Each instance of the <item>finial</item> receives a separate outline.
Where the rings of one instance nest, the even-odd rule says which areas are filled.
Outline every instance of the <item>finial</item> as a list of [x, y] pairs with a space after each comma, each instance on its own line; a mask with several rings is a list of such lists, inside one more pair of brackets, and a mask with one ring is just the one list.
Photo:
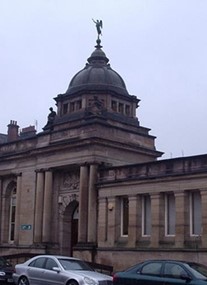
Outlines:
[[100, 45], [101, 41], [100, 39], [100, 35], [102, 35], [101, 30], [103, 28], [103, 24], [102, 20], [96, 20], [96, 21], [93, 19], [92, 19], [95, 24], [96, 24], [97, 34], [98, 32], [98, 37], [96, 41], [97, 42], [97, 46], [95, 47], [99, 48], [103, 47]]

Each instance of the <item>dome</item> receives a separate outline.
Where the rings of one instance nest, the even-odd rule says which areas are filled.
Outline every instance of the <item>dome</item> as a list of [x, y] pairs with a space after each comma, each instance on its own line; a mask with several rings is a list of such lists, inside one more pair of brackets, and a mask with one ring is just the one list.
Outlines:
[[129, 95], [125, 85], [124, 81], [120, 75], [110, 67], [109, 60], [106, 56], [102, 49], [100, 45], [97, 45], [94, 51], [88, 59], [88, 61], [83, 69], [78, 72], [72, 79], [66, 92], [66, 94], [69, 94], [83, 90], [97, 90], [95, 91], [102, 90], [108, 90], [116, 92], [123, 95]]

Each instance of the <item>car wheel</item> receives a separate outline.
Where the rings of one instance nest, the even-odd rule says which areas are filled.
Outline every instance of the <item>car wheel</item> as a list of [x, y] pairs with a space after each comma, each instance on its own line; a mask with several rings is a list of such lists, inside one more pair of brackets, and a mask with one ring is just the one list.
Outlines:
[[29, 281], [28, 281], [27, 277], [24, 276], [20, 278], [18, 282], [18, 285], [29, 285]]
[[67, 285], [79, 285], [79, 283], [74, 280], [72, 280], [68, 282]]

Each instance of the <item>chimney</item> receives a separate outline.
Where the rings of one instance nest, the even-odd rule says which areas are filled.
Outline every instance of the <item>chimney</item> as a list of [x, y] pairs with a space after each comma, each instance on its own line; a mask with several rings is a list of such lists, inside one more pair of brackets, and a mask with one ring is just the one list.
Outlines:
[[15, 121], [11, 120], [9, 125], [8, 126], [8, 138], [7, 142], [9, 142], [17, 140], [19, 138], [18, 134], [19, 126], [17, 125], [17, 121]]
[[35, 126], [30, 126], [28, 127], [22, 128], [21, 132], [20, 133], [20, 138], [26, 138], [34, 136], [36, 133]]

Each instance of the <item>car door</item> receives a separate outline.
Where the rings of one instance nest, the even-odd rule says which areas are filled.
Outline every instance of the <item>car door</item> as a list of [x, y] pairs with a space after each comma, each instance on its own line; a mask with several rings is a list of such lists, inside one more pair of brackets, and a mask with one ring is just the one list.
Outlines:
[[182, 277], [185, 276], [186, 276], [187, 279], [188, 273], [182, 265], [175, 262], [168, 261], [170, 262], [165, 262], [163, 270], [163, 285], [182, 285], [186, 284], [186, 279]]
[[66, 278], [60, 273], [62, 272], [58, 272], [52, 269], [55, 267], [57, 268], [59, 267], [56, 261], [52, 258], [47, 258], [45, 263], [44, 266], [44, 271], [42, 275], [42, 279], [43, 281], [42, 285], [49, 285], [47, 284], [54, 285], [63, 285]]
[[139, 272], [139, 278], [138, 276], [139, 282], [135, 284], [150, 285], [163, 285], [163, 280], [161, 274], [163, 263], [162, 261], [151, 261], [143, 265]]
[[39, 257], [34, 260], [28, 265], [27, 272], [27, 276], [29, 280], [30, 284], [31, 285], [42, 285], [42, 281], [44, 270], [45, 272], [44, 265], [46, 261], [46, 258], [44, 257]]

